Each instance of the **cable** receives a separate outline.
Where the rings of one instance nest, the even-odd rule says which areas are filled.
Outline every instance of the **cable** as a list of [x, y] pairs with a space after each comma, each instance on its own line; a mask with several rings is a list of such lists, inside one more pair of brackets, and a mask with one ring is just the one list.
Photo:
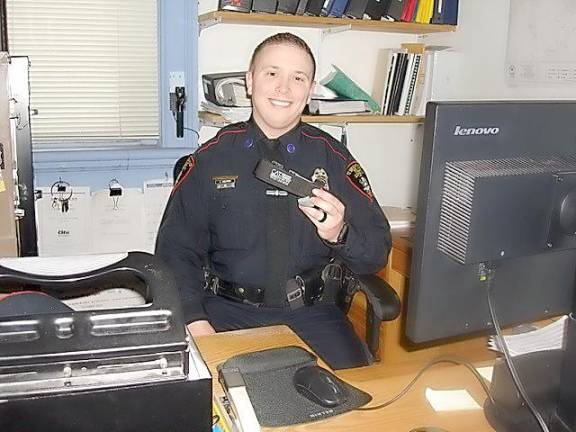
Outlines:
[[[191, 131], [195, 133], [198, 139], [199, 141], [200, 139], [200, 135], [198, 131], [192, 128], [184, 127], [182, 128], [185, 130]], [[176, 120], [176, 116], [174, 112], [172, 112], [172, 116], [174, 120], [175, 122]]]
[[194, 129], [185, 127], [182, 129], [191, 131], [195, 133], [198, 139], [200, 139], [200, 135], [198, 131]]
[[398, 394], [391, 399], [381, 404], [372, 407], [360, 408], [356, 409], [360, 411], [370, 411], [384, 408], [392, 404], [404, 396], [413, 386], [422, 375], [430, 368], [435, 365], [442, 363], [447, 363], [465, 366], [474, 376], [480, 383], [483, 389], [492, 403], [494, 403], [493, 397], [488, 387], [483, 378], [475, 368], [468, 362], [454, 357], [447, 356], [443, 356], [432, 360], [419, 371], [409, 384], [404, 387]]
[[[496, 271], [486, 266], [484, 270], [488, 272], [485, 279], [481, 276], [481, 280], [486, 280], [486, 291], [490, 316], [496, 332], [496, 337], [498, 342], [502, 348], [507, 365], [513, 379], [513, 381], [518, 391], [525, 402], [531, 413], [535, 418], [543, 432], [549, 432], [548, 426], [545, 423], [541, 415], [536, 407], [528, 396], [523, 385], [522, 384], [518, 375], [502, 333], [500, 325], [496, 315], [495, 309], [492, 300], [492, 282]], [[481, 266], [481, 273], [483, 270]]]

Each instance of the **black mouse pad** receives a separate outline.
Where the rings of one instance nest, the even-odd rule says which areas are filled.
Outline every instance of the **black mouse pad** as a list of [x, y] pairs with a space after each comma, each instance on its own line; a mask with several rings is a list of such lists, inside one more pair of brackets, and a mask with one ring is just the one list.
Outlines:
[[305, 366], [316, 365], [316, 357], [308, 351], [296, 346], [285, 347], [254, 352], [232, 357], [222, 364], [218, 366], [217, 370], [237, 368], [243, 376], [249, 396], [259, 422], [261, 426], [274, 427], [303, 423], [320, 420], [349, 411], [364, 405], [371, 401], [372, 397], [367, 393], [354, 387], [333, 375], [334, 379], [348, 392], [347, 401], [339, 406], [328, 408], [313, 402], [298, 392], [293, 383], [293, 377], [297, 370]]

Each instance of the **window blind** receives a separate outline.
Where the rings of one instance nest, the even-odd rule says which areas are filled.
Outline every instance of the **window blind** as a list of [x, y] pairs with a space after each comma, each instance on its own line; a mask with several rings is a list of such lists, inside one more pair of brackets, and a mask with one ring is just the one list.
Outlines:
[[50, 141], [137, 140], [157, 138], [159, 131], [157, 40], [157, 0], [7, 0], [7, 8], [10, 55], [24, 55], [30, 58], [31, 109], [38, 109], [38, 115], [32, 118], [32, 136], [34, 142]]

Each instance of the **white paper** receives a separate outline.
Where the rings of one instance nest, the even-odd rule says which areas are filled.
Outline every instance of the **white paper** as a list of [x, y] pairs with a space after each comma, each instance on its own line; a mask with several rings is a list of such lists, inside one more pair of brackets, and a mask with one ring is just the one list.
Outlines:
[[172, 189], [173, 183], [171, 179], [157, 179], [145, 181], [143, 186], [144, 202], [144, 246], [144, 251], [154, 253], [155, 243], [158, 229], [168, 200]]
[[576, 81], [576, 46], [573, 42], [576, 35], [576, 3], [572, 0], [548, 0], [544, 2], [539, 0], [511, 0], [510, 4], [506, 68], [506, 77], [510, 83], [531, 82], [562, 83], [573, 85]]
[[91, 221], [92, 253], [126, 252], [144, 249], [143, 220], [143, 193], [138, 189], [124, 188], [120, 196], [111, 196], [108, 189], [95, 192], [92, 197], [92, 216]]
[[[40, 189], [42, 197], [36, 200], [35, 205], [38, 233], [38, 248], [40, 256], [57, 256], [83, 254], [90, 253], [90, 214], [91, 210], [90, 189], [86, 187], [67, 185], [67, 192], [71, 191], [71, 195], [56, 192], [55, 188], [45, 187]], [[67, 210], [62, 204], [67, 200]]]
[[116, 263], [126, 258], [128, 255], [124, 253], [122, 254], [84, 255], [78, 256], [42, 257], [32, 257], [4, 258], [0, 259], [0, 265], [18, 271], [31, 274], [47, 276], [64, 276], [88, 272], [103, 268]]
[[493, 373], [494, 367], [492, 366], [488, 366], [490, 367], [480, 367], [476, 368], [476, 369], [481, 376], [488, 382], [492, 382]]
[[145, 305], [145, 299], [137, 292], [131, 289], [118, 287], [120, 288], [111, 288], [99, 291], [93, 294], [65, 300], [62, 301], [76, 311], [93, 310], [101, 310], [127, 308], [141, 306]]
[[432, 407], [436, 412], [447, 411], [478, 410], [482, 408], [472, 397], [468, 391], [464, 390], [434, 390], [430, 388], [426, 388], [425, 393], [426, 398]]
[[[505, 335], [504, 339], [512, 357], [532, 352], [559, 349], [563, 349], [566, 330], [567, 316], [564, 316], [548, 325], [536, 330], [514, 335]], [[503, 351], [493, 335], [488, 339], [488, 348], [499, 352]]]

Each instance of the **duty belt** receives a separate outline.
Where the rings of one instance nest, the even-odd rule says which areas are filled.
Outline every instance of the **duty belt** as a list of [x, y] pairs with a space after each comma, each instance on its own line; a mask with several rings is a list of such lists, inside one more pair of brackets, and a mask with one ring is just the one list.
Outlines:
[[[304, 272], [287, 281], [285, 286], [286, 294], [286, 305], [292, 309], [296, 309], [306, 305], [311, 305], [319, 301], [330, 303], [335, 301], [336, 295], [342, 286], [342, 271], [339, 265], [329, 264], [322, 270], [317, 269]], [[209, 272], [206, 276], [206, 285], [205, 289], [217, 295], [233, 301], [244, 303], [257, 307], [266, 306], [263, 288], [223, 280]]]

